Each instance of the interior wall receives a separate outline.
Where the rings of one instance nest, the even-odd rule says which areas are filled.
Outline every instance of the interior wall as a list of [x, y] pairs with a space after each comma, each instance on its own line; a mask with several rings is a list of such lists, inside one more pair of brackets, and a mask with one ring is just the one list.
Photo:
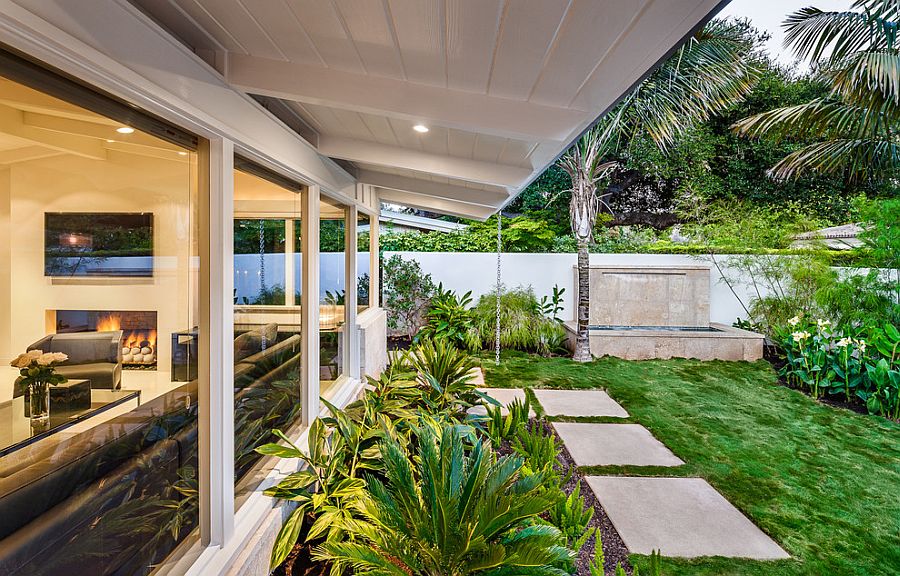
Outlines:
[[0, 362], [7, 363], [13, 358], [10, 339], [11, 333], [11, 324], [8, 320], [11, 314], [10, 285], [10, 169], [6, 167], [0, 167]]
[[[156, 310], [158, 325], [158, 367], [163, 371], [170, 366], [172, 332], [191, 328], [194, 323], [195, 304], [191, 294], [195, 280], [190, 272], [195, 263], [190, 259], [193, 242], [190, 199], [192, 194], [191, 168], [188, 159], [177, 161], [109, 151], [107, 160], [96, 160], [67, 155], [15, 164], [9, 169], [10, 224], [10, 298], [12, 305], [8, 316], [11, 333], [8, 355], [16, 354], [47, 333], [46, 311], [60, 309], [115, 310]], [[44, 276], [44, 212], [88, 212], [152, 212], [154, 216], [154, 274], [152, 278], [49, 278]]]

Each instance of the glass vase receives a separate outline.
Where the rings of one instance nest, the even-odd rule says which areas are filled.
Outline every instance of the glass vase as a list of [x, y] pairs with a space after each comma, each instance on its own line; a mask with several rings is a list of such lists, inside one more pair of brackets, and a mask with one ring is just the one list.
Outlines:
[[33, 382], [29, 388], [29, 394], [30, 422], [32, 433], [35, 434], [48, 431], [50, 422], [50, 395], [49, 384], [46, 382]]

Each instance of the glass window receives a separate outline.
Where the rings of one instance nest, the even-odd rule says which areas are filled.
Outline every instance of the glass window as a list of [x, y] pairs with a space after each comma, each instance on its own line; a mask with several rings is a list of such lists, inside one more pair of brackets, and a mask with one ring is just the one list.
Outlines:
[[243, 305], [282, 305], [286, 303], [285, 290], [285, 241], [286, 221], [282, 219], [255, 218], [236, 218], [234, 222], [234, 284], [236, 304]]
[[346, 240], [346, 206], [322, 195], [320, 206], [320, 298], [320, 390], [324, 395], [334, 382], [344, 373], [345, 353], [345, 332], [346, 316], [345, 301], [347, 285], [346, 278], [347, 261]]
[[300, 245], [293, 241], [300, 231], [301, 199], [299, 188], [291, 190], [258, 175], [236, 170], [235, 175], [234, 268], [235, 276], [234, 374], [236, 506], [240, 506], [267, 472], [267, 464], [255, 450], [261, 444], [277, 440], [270, 431], [277, 428], [287, 432], [299, 421], [301, 405], [301, 314], [296, 271], [300, 265]]
[[371, 258], [371, 218], [366, 214], [359, 211], [357, 229], [357, 311], [361, 312], [369, 307], [370, 298]]
[[[0, 111], [5, 119], [0, 129], [0, 412], [0, 574], [147, 574], [184, 540], [196, 534], [198, 523], [198, 333], [199, 303], [198, 166], [196, 152], [0, 76]], [[37, 377], [19, 371], [41, 353], [56, 353], [53, 379], [45, 367]]]

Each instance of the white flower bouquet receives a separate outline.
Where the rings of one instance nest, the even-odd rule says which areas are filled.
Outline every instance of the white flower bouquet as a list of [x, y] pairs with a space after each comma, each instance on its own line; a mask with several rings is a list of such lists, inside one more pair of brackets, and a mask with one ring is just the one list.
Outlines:
[[44, 384], [57, 385], [66, 382], [67, 378], [56, 373], [54, 365], [66, 361], [69, 357], [63, 353], [44, 352], [40, 350], [31, 350], [20, 355], [9, 364], [19, 369], [24, 385]]

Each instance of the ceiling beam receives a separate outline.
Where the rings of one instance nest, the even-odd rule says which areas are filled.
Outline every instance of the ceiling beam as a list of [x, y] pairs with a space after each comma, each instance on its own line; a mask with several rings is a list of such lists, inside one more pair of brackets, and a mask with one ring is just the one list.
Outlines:
[[481, 161], [446, 155], [436, 154], [366, 141], [345, 138], [320, 135], [318, 151], [325, 156], [367, 164], [405, 169], [439, 175], [461, 180], [507, 187], [517, 188], [530, 177], [532, 171], [527, 168]]
[[5, 165], [29, 161], [58, 156], [62, 154], [62, 152], [41, 146], [35, 145], [29, 145], [19, 148], [11, 149], [0, 151], [0, 165]]
[[232, 53], [227, 53], [225, 75], [229, 83], [247, 92], [330, 107], [380, 115], [509, 138], [560, 142], [570, 140], [574, 129], [592, 118], [589, 112], [545, 105], [399, 80]]
[[22, 119], [25, 126], [47, 131], [93, 138], [106, 142], [110, 140], [169, 151], [178, 151], [182, 148], [138, 130], [128, 134], [121, 134], [116, 132], [116, 127], [121, 125], [112, 126], [99, 123], [61, 117], [54, 115], [23, 111]]
[[398, 204], [419, 209], [483, 221], [496, 212], [497, 207], [492, 207], [433, 197], [412, 192], [376, 187], [379, 199], [383, 202]]
[[61, 117], [97, 123], [104, 123], [111, 126], [118, 126], [117, 122], [46, 94], [32, 89], [18, 83], [0, 78], [0, 104], [28, 112], [47, 113]]
[[381, 172], [373, 170], [361, 169], [358, 174], [359, 183], [369, 184], [382, 188], [411, 192], [432, 197], [493, 207], [501, 204], [507, 200], [510, 195], [501, 188], [490, 190], [475, 189], [452, 184], [447, 184]]
[[0, 131], [48, 148], [92, 159], [106, 160], [106, 151], [99, 139], [84, 137], [46, 130], [27, 125], [24, 121], [24, 112], [5, 106], [0, 106]]

